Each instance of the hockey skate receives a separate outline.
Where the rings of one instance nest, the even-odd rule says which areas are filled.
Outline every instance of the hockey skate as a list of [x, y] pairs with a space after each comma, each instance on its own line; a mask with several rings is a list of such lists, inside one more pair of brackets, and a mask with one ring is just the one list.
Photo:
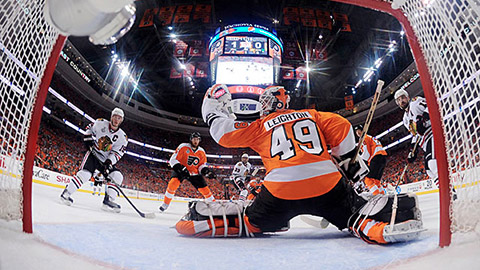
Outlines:
[[167, 204], [163, 203], [159, 208], [159, 211], [162, 212], [163, 212], [168, 208], [169, 204]]
[[108, 195], [106, 195], [103, 201], [102, 211], [103, 210], [105, 211], [119, 213], [121, 210], [121, 206], [118, 204], [110, 200]]
[[70, 195], [67, 190], [68, 189], [64, 189], [64, 190], [61, 195], [60, 197], [62, 202], [67, 205], [70, 206], [72, 203], [73, 205], [73, 200], [70, 196]]
[[418, 238], [421, 232], [428, 230], [423, 227], [423, 223], [419, 220], [408, 220], [403, 222], [393, 225], [393, 227], [389, 225], [385, 226], [383, 233], [383, 236], [386, 242], [403, 242], [413, 240]]

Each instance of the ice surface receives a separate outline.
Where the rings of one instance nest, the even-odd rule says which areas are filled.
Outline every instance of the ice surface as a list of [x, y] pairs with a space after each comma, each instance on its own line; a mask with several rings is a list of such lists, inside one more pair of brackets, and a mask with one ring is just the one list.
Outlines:
[[438, 248], [438, 193], [419, 196], [425, 227], [429, 229], [418, 241], [385, 246], [370, 245], [330, 226], [326, 229], [312, 228], [297, 217], [291, 221], [291, 228], [288, 232], [262, 238], [222, 239], [202, 239], [183, 237], [177, 234], [173, 227], [186, 211], [187, 203], [174, 201], [165, 213], [158, 213], [159, 201], [132, 200], [138, 208], [145, 212], [157, 212], [155, 219], [142, 219], [123, 198], [118, 198], [116, 202], [122, 205], [122, 212], [118, 214], [101, 211], [102, 197], [80, 192], [73, 194], [74, 204], [70, 207], [61, 203], [59, 197], [61, 189], [34, 184], [34, 235], [27, 235], [22, 233], [15, 222], [0, 222], [0, 269], [116, 269], [120, 268], [135, 269], [371, 269], [460, 269], [480, 269], [480, 242], [476, 236], [464, 236], [449, 248], [442, 249]]

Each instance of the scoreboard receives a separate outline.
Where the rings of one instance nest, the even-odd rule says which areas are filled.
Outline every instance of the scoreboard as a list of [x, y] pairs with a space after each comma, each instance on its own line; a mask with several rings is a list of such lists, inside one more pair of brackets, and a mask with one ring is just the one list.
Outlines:
[[267, 42], [268, 42], [266, 37], [260, 37], [238, 36], [227, 36], [225, 39], [224, 54], [232, 54], [255, 55], [267, 55], [268, 51], [267, 50]]
[[234, 112], [238, 119], [246, 120], [255, 118], [258, 114], [261, 107], [258, 101], [259, 96], [267, 86], [273, 85], [279, 82], [281, 61], [282, 61], [283, 44], [274, 31], [262, 26], [251, 24], [238, 24], [226, 26], [223, 31], [217, 30], [216, 35], [212, 37], [209, 43], [211, 84], [226, 84], [231, 91], [234, 104]]

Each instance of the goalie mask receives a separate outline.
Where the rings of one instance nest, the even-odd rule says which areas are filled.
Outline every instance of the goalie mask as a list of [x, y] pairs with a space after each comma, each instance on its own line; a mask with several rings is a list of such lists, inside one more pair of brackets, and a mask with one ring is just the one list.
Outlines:
[[261, 104], [260, 117], [264, 117], [269, 114], [276, 111], [286, 110], [289, 106], [290, 96], [286, 94], [286, 92], [283, 86], [268, 86], [259, 98], [259, 103]]

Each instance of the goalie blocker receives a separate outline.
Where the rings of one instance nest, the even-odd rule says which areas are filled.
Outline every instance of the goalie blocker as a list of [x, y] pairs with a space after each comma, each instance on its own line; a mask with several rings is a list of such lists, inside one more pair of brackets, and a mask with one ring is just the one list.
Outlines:
[[343, 178], [330, 192], [317, 197], [301, 200], [284, 200], [272, 196], [268, 190], [264, 188], [258, 193], [258, 198], [248, 205], [242, 201], [218, 201], [212, 202], [196, 201], [190, 202], [188, 212], [176, 225], [177, 232], [183, 235], [198, 237], [250, 237], [268, 232], [275, 232], [289, 230], [289, 220], [298, 215], [307, 214], [323, 217], [340, 230], [347, 228], [355, 236], [369, 243], [382, 244], [405, 241], [416, 239], [423, 230], [420, 211], [418, 207], [416, 194], [403, 194], [398, 196], [398, 207], [394, 226], [389, 225], [392, 214], [393, 195], [378, 195], [368, 202], [356, 194]]

